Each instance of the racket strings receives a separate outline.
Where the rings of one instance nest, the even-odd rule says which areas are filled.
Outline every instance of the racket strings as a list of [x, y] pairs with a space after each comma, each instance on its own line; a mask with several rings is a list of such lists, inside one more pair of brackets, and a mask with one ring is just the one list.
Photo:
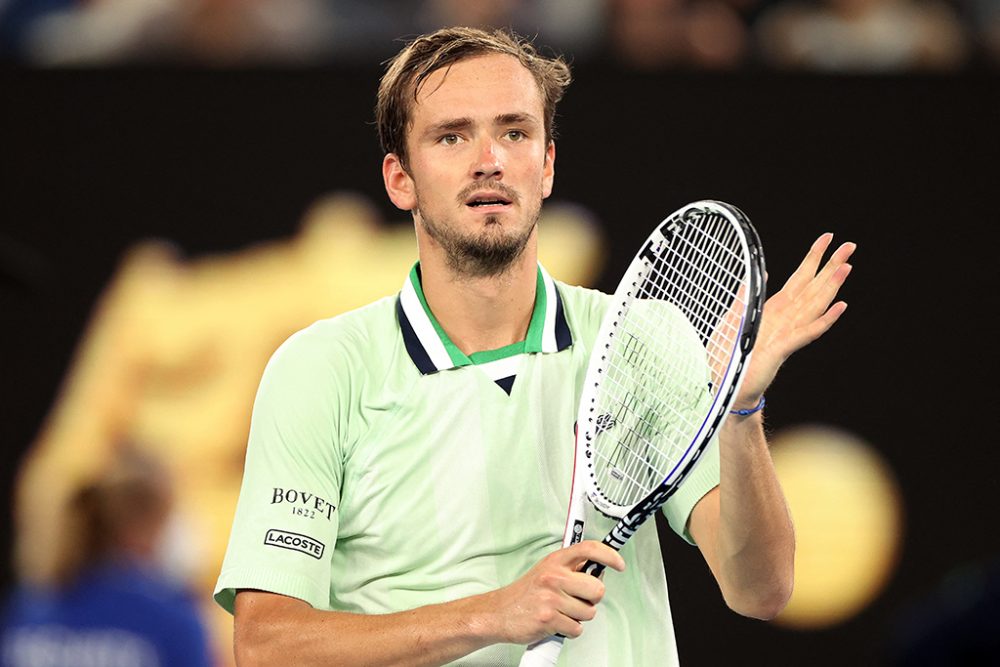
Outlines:
[[607, 364], [596, 404], [605, 407], [590, 445], [596, 485], [609, 501], [622, 506], [634, 505], [673, 474], [691, 446], [726, 371], [741, 330], [742, 297], [741, 288], [747, 278], [741, 237], [724, 217], [713, 215], [697, 224], [682, 224], [668, 241], [661, 243], [654, 261], [636, 289], [635, 298], [621, 314], [607, 358]]
[[[694, 241], [681, 237], [672, 249], [676, 254], [675, 261], [683, 266], [676, 267], [665, 264], [670, 259], [661, 255], [654, 267], [653, 274], [640, 289], [640, 298], [660, 298], [673, 295], [673, 300], [696, 325], [701, 332], [711, 329], [716, 322], [711, 318], [721, 310], [728, 309], [731, 304], [734, 282], [743, 281], [741, 256], [732, 254], [726, 246], [719, 245], [707, 250], [717, 250], [721, 257], [707, 255], [705, 244], [714, 241], [723, 243], [738, 242], [735, 231], [729, 226], [723, 229], [724, 235], [717, 239], [702, 235]], [[717, 270], [704, 271], [706, 262]]]
[[[697, 404], [688, 391], [663, 392], [662, 387], [677, 385], [677, 376], [692, 376], [704, 368], [704, 361], [680, 372], [674, 366], [673, 373], [664, 370], [667, 366], [659, 362], [660, 356], [647, 353], [640, 364], [634, 364], [627, 368], [622, 365], [609, 367], [602, 390], [605, 394], [604, 403], [617, 405], [614, 416], [610, 423], [617, 431], [602, 438], [603, 432], [598, 432], [593, 449], [599, 465], [595, 465], [598, 485], [607, 497], [623, 505], [633, 504], [662, 482], [671, 462], [679, 461], [690, 442], [686, 439], [661, 436], [689, 431], [692, 423], [689, 413]], [[698, 393], [705, 393], [707, 383], [698, 382]], [[689, 403], [682, 402], [681, 397], [688, 397]], [[636, 398], [642, 393], [643, 399]]]
[[[639, 290], [639, 298], [667, 299], [678, 306], [699, 332], [704, 344], [708, 344], [711, 336], [726, 343], [735, 340], [739, 333], [741, 323], [739, 317], [720, 320], [720, 315], [729, 312], [742, 312], [745, 301], [736, 290], [745, 281], [745, 266], [741, 258], [731, 250], [740, 247], [740, 241], [735, 229], [720, 217], [715, 217], [716, 226], [707, 228], [707, 233], [697, 235], [694, 240], [682, 236], [671, 250], [677, 254], [673, 259], [682, 264], [685, 271], [663, 270], [671, 258], [666, 254], [660, 255], [650, 277]], [[713, 368], [722, 365], [731, 355], [731, 346], [726, 344], [708, 345]], [[696, 254], [714, 270], [709, 270], [690, 259]], [[690, 233], [703, 231], [690, 226], [685, 229]], [[715, 255], [706, 252], [706, 245], [716, 243], [709, 248]], [[739, 302], [734, 304], [734, 292]]]

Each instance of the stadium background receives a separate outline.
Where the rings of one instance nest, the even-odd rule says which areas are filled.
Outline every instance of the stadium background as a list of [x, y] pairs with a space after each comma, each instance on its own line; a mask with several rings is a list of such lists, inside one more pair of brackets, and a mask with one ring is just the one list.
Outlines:
[[[828, 424], [864, 441], [883, 458], [898, 486], [903, 523], [893, 568], [870, 602], [839, 623], [810, 629], [748, 621], [726, 611], [697, 552], [665, 539], [666, 563], [683, 664], [887, 664], [914, 638], [946, 627], [995, 629], [1000, 533], [996, 528], [999, 456], [993, 444], [995, 325], [988, 325], [997, 277], [996, 243], [1000, 100], [996, 70], [978, 66], [947, 74], [850, 74], [782, 73], [754, 67], [715, 73], [684, 68], [644, 71], [596, 58], [576, 63], [574, 84], [560, 108], [555, 196], [609, 239], [592, 283], [610, 290], [641, 238], [664, 215], [692, 199], [715, 198], [735, 203], [751, 215], [763, 238], [771, 278], [784, 278], [816, 235], [828, 230], [860, 244], [845, 296], [851, 307], [832, 333], [788, 362], [768, 396], [768, 426], [776, 435], [801, 424]], [[320, 66], [211, 68], [144, 64], [118, 68], [40, 69], [10, 63], [0, 70], [0, 161], [3, 165], [0, 204], [2, 395], [0, 468], [4, 503], [9, 502], [17, 465], [45, 423], [96, 307], [131, 248], [148, 238], [169, 240], [181, 263], [226, 256], [294, 237], [310, 207], [334, 191], [364, 196], [386, 229], [405, 230], [406, 220], [387, 203], [379, 178], [380, 154], [371, 121], [378, 64], [324, 64]], [[5, 553], [13, 546], [9, 505], [4, 505], [2, 531]], [[5, 590], [15, 581], [9, 562], [2, 578]]]

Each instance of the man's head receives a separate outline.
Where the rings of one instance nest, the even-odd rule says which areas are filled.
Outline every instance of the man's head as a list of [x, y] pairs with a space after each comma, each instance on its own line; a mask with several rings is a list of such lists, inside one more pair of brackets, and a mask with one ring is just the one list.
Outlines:
[[383, 152], [396, 154], [405, 166], [407, 159], [407, 138], [413, 108], [422, 85], [430, 74], [464, 59], [489, 54], [504, 54], [514, 57], [531, 73], [539, 88], [543, 99], [546, 140], [553, 141], [555, 110], [571, 80], [570, 69], [561, 57], [548, 58], [539, 54], [531, 43], [509, 33], [500, 30], [489, 32], [474, 28], [454, 27], [440, 30], [417, 38], [400, 51], [389, 63], [378, 90], [376, 108], [376, 122]]
[[482, 277], [502, 274], [518, 260], [529, 260], [522, 252], [532, 244], [542, 201], [552, 192], [555, 151], [552, 134], [555, 105], [569, 81], [568, 67], [561, 60], [542, 58], [530, 45], [502, 32], [489, 33], [467, 28], [451, 28], [415, 40], [392, 61], [380, 86], [377, 114], [381, 139], [386, 152], [382, 169], [388, 195], [397, 207], [413, 212], [422, 262], [444, 262], [455, 276]]

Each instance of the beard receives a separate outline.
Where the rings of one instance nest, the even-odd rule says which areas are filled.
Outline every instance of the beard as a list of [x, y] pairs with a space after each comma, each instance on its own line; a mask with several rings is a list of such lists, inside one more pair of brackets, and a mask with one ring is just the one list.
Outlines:
[[495, 277], [504, 274], [522, 254], [537, 224], [541, 208], [541, 197], [536, 206], [527, 211], [529, 222], [523, 230], [509, 230], [501, 223], [499, 215], [486, 215], [484, 228], [474, 232], [463, 233], [457, 224], [436, 220], [428, 215], [420, 205], [420, 199], [418, 195], [416, 211], [419, 215], [420, 223], [429, 236], [440, 245], [445, 252], [449, 269], [457, 276], [469, 278]]

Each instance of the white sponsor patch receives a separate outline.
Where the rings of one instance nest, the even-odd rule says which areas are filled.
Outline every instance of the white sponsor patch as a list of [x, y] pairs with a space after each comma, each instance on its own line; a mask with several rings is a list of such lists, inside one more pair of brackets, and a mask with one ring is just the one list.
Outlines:
[[300, 534], [273, 529], [269, 529], [265, 537], [265, 545], [278, 547], [301, 552], [317, 559], [321, 558], [325, 549], [325, 545], [316, 539]]

